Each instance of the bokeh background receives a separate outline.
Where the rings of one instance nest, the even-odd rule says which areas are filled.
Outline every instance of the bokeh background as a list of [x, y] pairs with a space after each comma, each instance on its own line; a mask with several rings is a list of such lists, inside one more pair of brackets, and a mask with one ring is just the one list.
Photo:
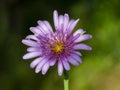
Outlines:
[[31, 60], [26, 61], [22, 60], [22, 56], [26, 53], [26, 46], [21, 43], [21, 41], [26, 35], [30, 34], [29, 27], [37, 25], [37, 20], [49, 20], [53, 27], [53, 20], [52, 15], [54, 9], [58, 10], [60, 14], [69, 13], [70, 17], [75, 19], [80, 18], [80, 21], [77, 26], [76, 29], [80, 27], [87, 31], [89, 33], [93, 35], [93, 39], [86, 42], [88, 44], [93, 47], [93, 51], [81, 51], [83, 54], [82, 58], [84, 63], [77, 67], [72, 66], [70, 73], [69, 71], [70, 77], [70, 90], [120, 90], [120, 0], [0, 0], [0, 90], [63, 90], [63, 76], [59, 77], [57, 74], [57, 66], [52, 67], [44, 77], [41, 73], [37, 74], [34, 73], [34, 70], [30, 69], [29, 65]]

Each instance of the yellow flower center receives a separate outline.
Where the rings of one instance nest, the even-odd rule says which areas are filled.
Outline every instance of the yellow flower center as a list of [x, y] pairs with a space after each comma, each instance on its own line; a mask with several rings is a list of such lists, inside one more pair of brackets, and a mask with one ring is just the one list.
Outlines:
[[53, 52], [60, 53], [63, 49], [63, 45], [64, 47], [63, 43], [57, 43], [52, 49], [55, 51]]

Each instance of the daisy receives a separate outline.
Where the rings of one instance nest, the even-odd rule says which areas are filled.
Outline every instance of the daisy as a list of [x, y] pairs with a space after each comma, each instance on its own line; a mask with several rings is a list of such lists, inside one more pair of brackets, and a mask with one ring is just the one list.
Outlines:
[[33, 60], [30, 65], [31, 68], [35, 68], [35, 72], [38, 73], [41, 71], [43, 75], [46, 74], [46, 73], [50, 67], [55, 65], [56, 62], [58, 66], [58, 74], [61, 76], [64, 70], [69, 71], [70, 69], [70, 64], [77, 66], [82, 63], [81, 56], [82, 56], [79, 50], [89, 50], [93, 49], [89, 46], [81, 42], [87, 40], [92, 38], [93, 37], [89, 34], [85, 34], [85, 32], [83, 29], [79, 29], [74, 32], [73, 31], [73, 30], [78, 22], [79, 20], [80, 19], [75, 20], [73, 19], [69, 19], [69, 15], [67, 14], [62, 15], [58, 15], [58, 12], [55, 10], [53, 13], [53, 18], [55, 29], [55, 31], [54, 32], [49, 22], [47, 21], [43, 21], [39, 20], [37, 21], [38, 25], [35, 27], [30, 27], [30, 31], [34, 33], [32, 35], [28, 35], [25, 39], [22, 40], [22, 43], [28, 46], [27, 51], [28, 53], [23, 56], [23, 59], [29, 59], [37, 57]]

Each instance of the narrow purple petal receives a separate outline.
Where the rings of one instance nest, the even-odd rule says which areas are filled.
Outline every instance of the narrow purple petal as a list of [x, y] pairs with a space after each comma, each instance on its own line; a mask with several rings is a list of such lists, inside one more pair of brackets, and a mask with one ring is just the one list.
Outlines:
[[54, 66], [56, 62], [56, 59], [52, 59], [49, 61], [50, 65], [50, 66]]
[[80, 42], [91, 39], [92, 37], [92, 35], [88, 34], [84, 34], [86, 35], [83, 35], [76, 39], [75, 42]]
[[39, 52], [32, 52], [25, 54], [23, 57], [23, 59], [30, 59], [41, 55], [41, 53]]
[[39, 35], [44, 34], [40, 31], [41, 30], [36, 27], [30, 27], [30, 31], [34, 33], [35, 34], [41, 34]]
[[73, 42], [74, 41], [78, 38], [79, 38], [80, 35], [78, 34], [72, 37]]
[[58, 13], [55, 9], [53, 13], [53, 17], [55, 28], [56, 30], [58, 26]]
[[40, 48], [34, 47], [31, 47], [27, 48], [27, 51], [30, 52], [37, 52], [35, 51], [39, 52], [38, 51], [40, 52], [41, 51]]
[[59, 59], [58, 64], [58, 75], [61, 76], [63, 72], [63, 66], [61, 61]]
[[83, 34], [85, 31], [82, 29], [77, 29], [79, 30], [75, 30], [77, 31], [73, 33], [73, 37], [74, 36], [78, 34]]
[[40, 30], [39, 31], [42, 33], [39, 35], [44, 35], [46, 33], [42, 28], [42, 27], [38, 25], [36, 28]]
[[69, 22], [69, 26], [67, 30], [69, 30], [69, 34], [70, 34], [77, 24], [79, 20], [78, 18], [76, 21]]
[[38, 41], [38, 38], [34, 35], [29, 35], [25, 38], [28, 39], [30, 39]]
[[78, 55], [81, 56], [83, 55], [79, 52], [78, 51], [74, 51], [73, 53]]
[[35, 73], [39, 73], [41, 70], [43, 66], [47, 61], [46, 59], [43, 59], [37, 66], [35, 70]]
[[44, 21], [45, 24], [48, 28], [51, 33], [53, 33], [53, 30], [49, 22], [48, 21]]
[[39, 24], [43, 31], [43, 32], [48, 33], [50, 33], [49, 27], [47, 27], [45, 23], [42, 21], [38, 20], [38, 24]]
[[69, 30], [71, 25], [71, 24], [75, 22], [75, 20], [71, 19], [68, 23], [67, 30]]
[[35, 68], [42, 59], [41, 57], [40, 57], [36, 59], [31, 62], [30, 66], [31, 68]]
[[64, 59], [65, 60], [62, 60], [63, 65], [65, 69], [66, 70], [70, 70], [70, 66], [68, 62]]
[[73, 47], [75, 50], [91, 50], [93, 49], [89, 46], [85, 44], [78, 44]]
[[58, 29], [61, 30], [63, 29], [63, 15], [61, 15], [57, 18], [59, 18], [58, 22], [59, 26], [58, 24]]
[[40, 47], [39, 44], [34, 41], [28, 40], [23, 39], [22, 42], [24, 44], [28, 46]]
[[45, 75], [48, 70], [50, 66], [49, 62], [48, 62], [44, 64], [42, 68], [42, 74]]
[[73, 59], [79, 62], [80, 63], [82, 63], [82, 59], [80, 58], [81, 57], [75, 54], [71, 54], [70, 58], [71, 56], [71, 59]]
[[70, 15], [66, 14], [64, 16], [64, 21], [63, 30], [66, 31], [68, 24], [69, 20], [69, 16]]
[[79, 64], [77, 61], [72, 58], [69, 58], [68, 61], [72, 64], [76, 66], [80, 65]]

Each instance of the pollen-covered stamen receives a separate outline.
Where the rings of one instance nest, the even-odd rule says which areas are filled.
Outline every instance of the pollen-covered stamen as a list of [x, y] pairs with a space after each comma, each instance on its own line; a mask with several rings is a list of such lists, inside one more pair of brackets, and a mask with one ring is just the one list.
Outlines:
[[63, 43], [59, 43], [57, 42], [52, 48], [52, 49], [55, 53], [59, 53], [62, 52], [64, 45]]

